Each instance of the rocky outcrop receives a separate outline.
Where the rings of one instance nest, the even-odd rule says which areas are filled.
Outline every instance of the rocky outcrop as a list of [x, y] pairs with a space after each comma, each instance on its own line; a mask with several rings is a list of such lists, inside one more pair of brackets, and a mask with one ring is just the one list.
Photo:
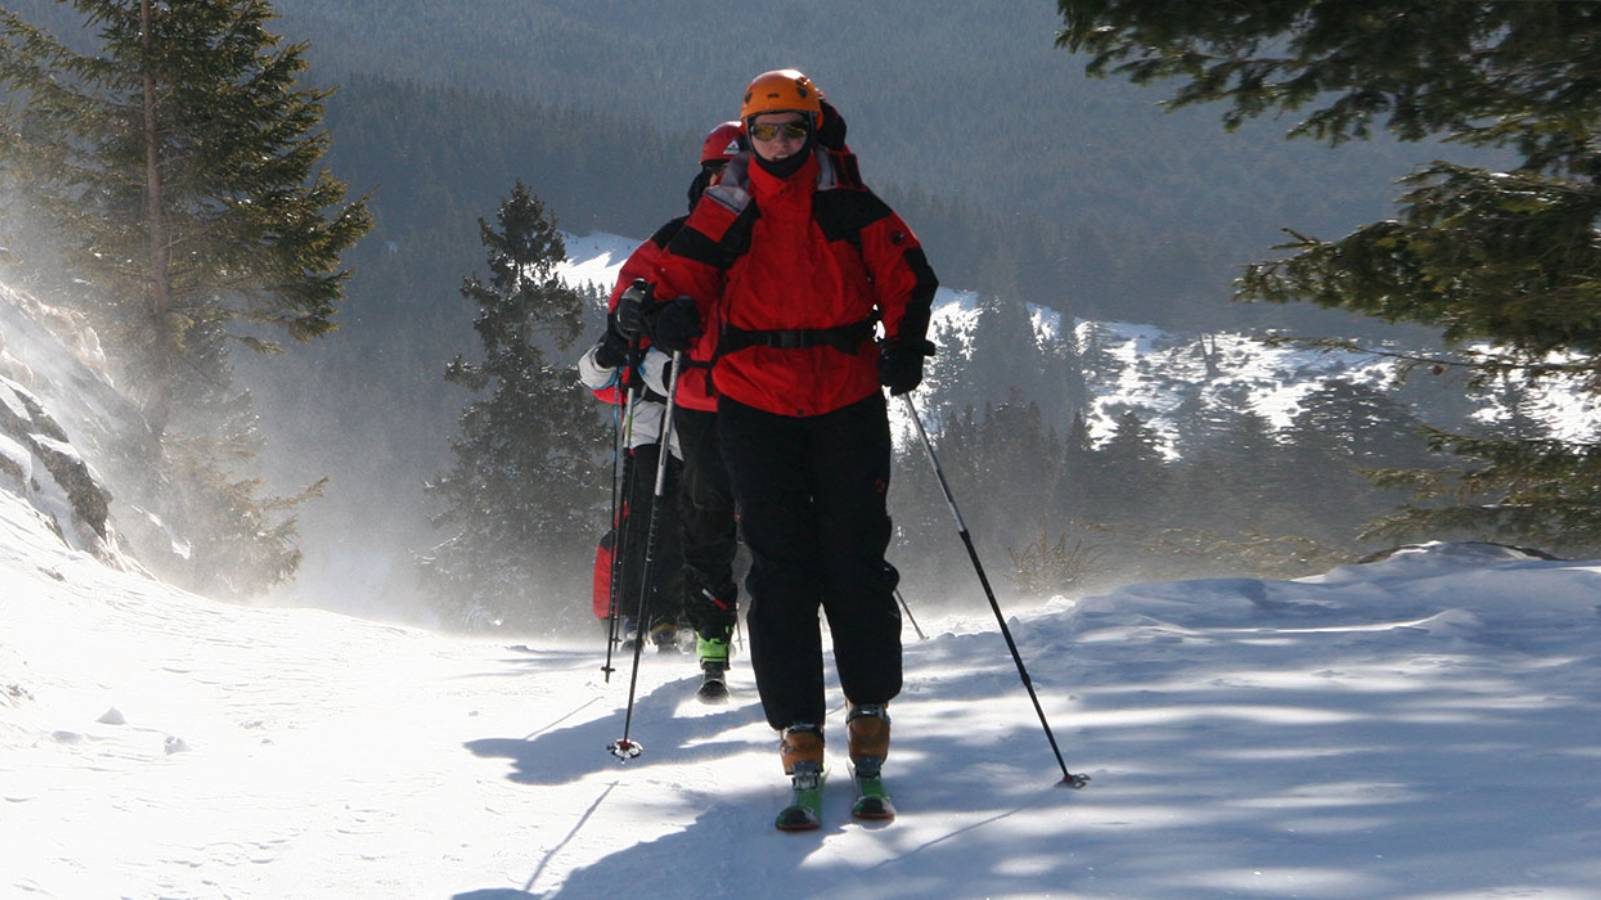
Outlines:
[[137, 406], [116, 388], [95, 332], [79, 313], [51, 307], [0, 283], [0, 491], [10, 491], [28, 502], [68, 544], [120, 568], [141, 568], [126, 552], [125, 539], [114, 525], [120, 515], [131, 519], [126, 502], [117, 502], [107, 484], [122, 483], [124, 473], [150, 470], [154, 444]]
[[[8, 443], [1, 454], [0, 473], [7, 476], [26, 494], [47, 496], [55, 489], [65, 496], [69, 506], [70, 522], [56, 522], [59, 531], [88, 529], [99, 541], [89, 541], [91, 550], [109, 539], [108, 518], [112, 497], [91, 468], [71, 444], [66, 433], [31, 392], [8, 378], [0, 376], [0, 434]], [[47, 514], [55, 518], [47, 503], [37, 504]]]

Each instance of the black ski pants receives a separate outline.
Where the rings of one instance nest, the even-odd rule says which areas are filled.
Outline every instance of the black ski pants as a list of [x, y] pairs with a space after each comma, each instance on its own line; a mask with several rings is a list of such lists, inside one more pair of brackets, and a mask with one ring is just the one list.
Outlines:
[[[623, 506], [619, 513], [622, 518], [620, 554], [621, 576], [617, 605], [624, 620], [634, 621], [640, 612], [641, 587], [645, 573], [649, 528], [660, 449], [660, 443], [643, 445], [629, 451], [625, 459]], [[678, 624], [682, 616], [682, 554], [679, 525], [674, 507], [681, 465], [677, 459], [669, 457], [663, 505], [658, 512], [658, 534], [654, 561], [651, 565], [652, 583], [646, 598], [644, 621], [646, 627], [663, 622]]]
[[891, 447], [885, 399], [878, 392], [860, 402], [825, 415], [797, 418], [768, 413], [723, 397], [719, 404], [718, 431], [752, 565], [746, 584], [752, 661], [765, 717], [777, 730], [798, 723], [823, 724], [825, 711], [819, 606], [828, 618], [840, 682], [846, 697], [855, 704], [886, 703], [899, 693], [902, 683], [900, 613], [893, 595], [899, 574], [884, 559], [892, 528], [886, 507], [891, 460]]
[[684, 607], [688, 618], [702, 637], [728, 641], [736, 624], [737, 592], [732, 572], [737, 545], [733, 492], [719, 446], [716, 413], [678, 407], [674, 411], [674, 428], [684, 460], [682, 477], [679, 483], [679, 514], [682, 532]]

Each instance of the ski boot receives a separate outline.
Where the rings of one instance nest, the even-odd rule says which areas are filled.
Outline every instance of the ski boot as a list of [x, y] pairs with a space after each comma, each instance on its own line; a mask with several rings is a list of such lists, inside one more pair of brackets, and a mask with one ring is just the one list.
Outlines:
[[655, 646], [658, 653], [665, 654], [678, 653], [680, 649], [678, 642], [679, 627], [675, 622], [663, 621], [655, 624], [650, 628], [649, 637], [651, 644]]
[[617, 632], [617, 636], [620, 641], [620, 648], [622, 652], [627, 653], [632, 652], [635, 648], [638, 638], [637, 621], [629, 617], [624, 617], [620, 622], [620, 626]]
[[817, 726], [805, 723], [797, 723], [783, 730], [780, 745], [781, 760], [786, 774], [791, 777], [792, 795], [790, 804], [779, 812], [774, 825], [780, 830], [789, 831], [817, 830], [821, 823], [821, 797], [824, 779], [824, 745], [822, 733]]
[[895, 811], [882, 780], [882, 766], [887, 757], [890, 740], [890, 719], [885, 704], [850, 704], [847, 719], [848, 747], [857, 795], [852, 811], [854, 818], [869, 820], [887, 820], [895, 818]]
[[729, 665], [730, 645], [725, 631], [721, 637], [710, 638], [697, 635], [697, 655], [703, 674], [703, 680], [697, 696], [703, 703], [720, 703], [727, 700], [726, 672]]

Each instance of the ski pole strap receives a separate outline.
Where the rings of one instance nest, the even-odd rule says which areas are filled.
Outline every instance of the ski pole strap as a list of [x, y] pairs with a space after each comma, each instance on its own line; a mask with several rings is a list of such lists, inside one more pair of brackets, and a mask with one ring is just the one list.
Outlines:
[[823, 329], [766, 330], [746, 330], [727, 326], [719, 337], [718, 354], [724, 355], [753, 347], [762, 346], [778, 349], [807, 349], [819, 346], [828, 346], [850, 355], [856, 354], [863, 344], [870, 342], [874, 336], [876, 319], [871, 318], [854, 323]]

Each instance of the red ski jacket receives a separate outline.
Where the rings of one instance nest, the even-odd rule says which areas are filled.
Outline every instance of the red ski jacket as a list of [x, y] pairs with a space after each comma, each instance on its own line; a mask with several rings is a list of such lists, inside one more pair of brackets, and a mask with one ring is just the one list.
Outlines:
[[[721, 182], [708, 189], [659, 259], [654, 299], [662, 304], [685, 294], [695, 300], [705, 332], [691, 356], [713, 362], [712, 381], [716, 392], [765, 411], [799, 417], [822, 415], [858, 402], [879, 389], [875, 324], [881, 322], [887, 338], [924, 339], [937, 282], [915, 235], [900, 217], [861, 183], [854, 155], [820, 148], [794, 175], [783, 179], [766, 171], [744, 152], [725, 167]], [[690, 401], [680, 389], [681, 404], [704, 409]]]

